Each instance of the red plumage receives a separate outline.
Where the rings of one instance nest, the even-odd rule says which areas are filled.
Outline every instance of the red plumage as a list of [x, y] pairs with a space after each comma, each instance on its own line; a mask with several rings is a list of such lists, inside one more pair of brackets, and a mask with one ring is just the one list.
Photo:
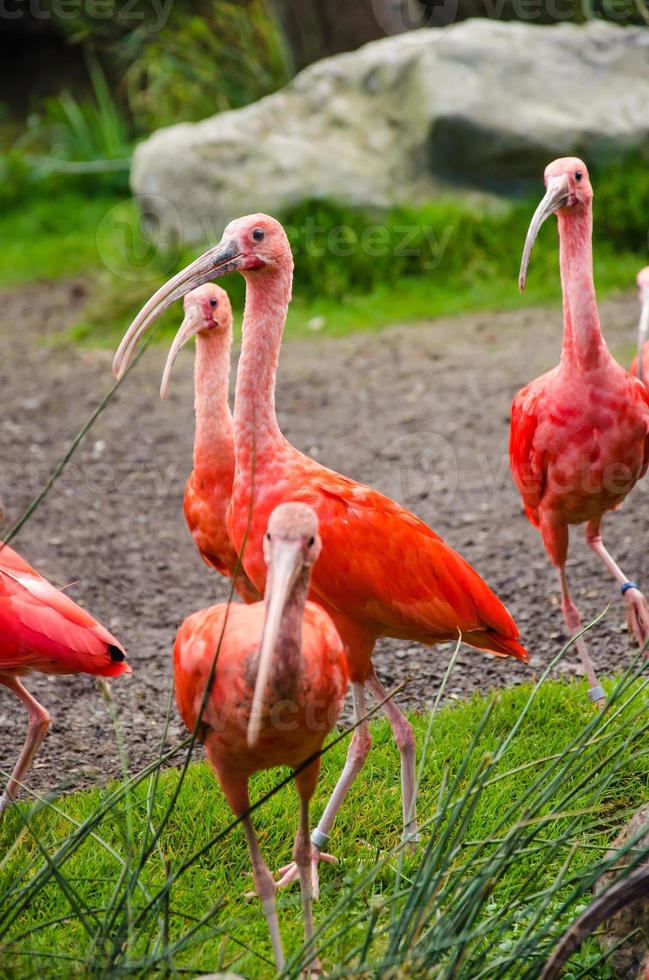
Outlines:
[[84, 673], [105, 677], [112, 677], [131, 672], [122, 646], [102, 625], [61, 591], [54, 587], [7, 545], [0, 545], [0, 684], [13, 691], [26, 707], [29, 718], [28, 733], [22, 750], [0, 801], [0, 815], [15, 797], [49, 726], [50, 718], [48, 713], [23, 685], [19, 678], [34, 671], [50, 674]]
[[[592, 190], [584, 163], [576, 158], [565, 158], [548, 165], [545, 174], [547, 192], [531, 221], [523, 255], [520, 284], [524, 286], [531, 249], [542, 222], [554, 212], [558, 217], [564, 320], [563, 349], [559, 365], [522, 389], [514, 398], [511, 415], [510, 456], [512, 474], [530, 521], [539, 529], [548, 555], [559, 571], [563, 615], [571, 633], [578, 633], [582, 620], [569, 592], [566, 571], [570, 525], [586, 523], [586, 541], [616, 579], [626, 602], [629, 624], [642, 646], [649, 637], [649, 609], [636, 583], [630, 582], [602, 544], [601, 523], [606, 513], [617, 508], [646, 472], [649, 461], [649, 394], [642, 384], [613, 359], [602, 336], [592, 274]], [[590, 696], [594, 701], [604, 697], [582, 636], [575, 641], [590, 685]]]
[[317, 859], [311, 873], [312, 854], [309, 839], [309, 805], [320, 772], [320, 751], [340, 712], [347, 687], [347, 669], [344, 647], [331, 620], [321, 606], [306, 600], [311, 569], [322, 547], [315, 513], [298, 503], [287, 503], [275, 509], [266, 528], [264, 554], [269, 567], [269, 580], [264, 602], [215, 606], [190, 616], [179, 629], [174, 650], [175, 689], [179, 711], [189, 731], [197, 731], [233, 812], [241, 817], [247, 837], [256, 889], [267, 918], [279, 974], [283, 972], [284, 958], [275, 904], [276, 885], [260, 853], [249, 813], [248, 779], [254, 772], [279, 766], [293, 768], [300, 801], [300, 818], [294, 851], [302, 890], [306, 942], [313, 940], [312, 885], [317, 886]]
[[559, 366], [522, 389], [514, 399], [511, 412], [510, 457], [513, 476], [531, 523], [541, 528], [545, 543], [552, 554], [560, 554], [556, 541], [556, 527], [601, 519], [606, 512], [619, 506], [638, 480], [644, 476], [649, 460], [649, 395], [644, 387], [604, 350], [599, 365], [584, 376], [577, 375], [569, 359], [563, 359]]
[[63, 592], [53, 586], [8, 546], [0, 548], [0, 672], [16, 675], [26, 674], [34, 670], [50, 674], [86, 673], [111, 678], [132, 671], [124, 659], [124, 650], [112, 634]]
[[114, 372], [121, 377], [133, 353], [139, 337], [168, 304], [191, 288], [225, 273], [240, 271], [247, 280], [241, 356], [237, 376], [234, 419], [235, 473], [227, 524], [230, 539], [251, 582], [261, 593], [267, 577], [262, 545], [267, 521], [276, 506], [285, 501], [301, 501], [317, 512], [324, 552], [312, 571], [311, 598], [325, 605], [345, 645], [358, 727], [351, 744], [345, 769], [317, 830], [316, 839], [325, 842], [336, 812], [369, 752], [370, 740], [364, 709], [364, 688], [384, 702], [402, 758], [402, 798], [406, 833], [415, 835], [415, 743], [411, 725], [387, 696], [374, 671], [370, 657], [379, 636], [401, 637], [431, 645], [460, 638], [480, 649], [528, 660], [512, 617], [477, 572], [417, 517], [376, 491], [329, 470], [292, 448], [280, 431], [276, 417], [274, 393], [281, 341], [292, 290], [293, 260], [287, 236], [278, 221], [259, 213], [229, 223], [221, 242], [175, 276], [149, 300], [126, 333], [114, 358]]
[[[347, 684], [347, 673], [343, 648], [332, 621], [321, 607], [310, 602], [305, 606], [302, 630], [300, 671], [294, 678], [277, 672], [266, 694], [268, 709], [257, 745], [251, 749], [246, 742], [256, 667], [265, 615], [264, 602], [248, 606], [235, 604], [214, 606], [191, 615], [180, 627], [174, 647], [174, 671], [176, 696], [179, 712], [189, 732], [194, 730], [214, 658], [218, 650], [214, 680], [202, 718], [204, 725], [201, 738], [234, 812], [240, 814], [246, 809], [246, 782], [254, 772], [279, 766], [297, 767], [320, 749], [341, 708]], [[271, 714], [272, 705], [290, 701], [290, 707], [284, 711], [285, 727], [277, 724], [283, 716]], [[319, 765], [309, 775], [316, 778]]]
[[286, 498], [310, 505], [318, 514], [323, 551], [312, 573], [311, 597], [325, 604], [344, 639], [355, 638], [348, 646], [351, 679], [365, 681], [376, 637], [388, 635], [430, 644], [457, 639], [460, 633], [465, 642], [482, 649], [527, 660], [527, 653], [518, 641], [519, 634], [511, 615], [473, 568], [421, 520], [384, 495], [322, 467], [287, 444], [279, 458], [258, 458], [256, 473], [256, 495], [250, 523], [247, 518], [252, 498], [247, 480], [235, 480], [229, 527], [232, 540], [241, 548], [247, 531], [243, 562], [252, 581], [261, 589], [266, 579], [262, 545], [264, 525], [275, 506]]
[[226, 517], [231, 495], [234, 475], [234, 453], [233, 426], [228, 397], [232, 335], [232, 309], [227, 293], [217, 285], [209, 283], [187, 294], [184, 300], [185, 315], [169, 353], [161, 387], [161, 397], [166, 397], [171, 368], [181, 348], [192, 338], [196, 338], [195, 370], [195, 431], [193, 460], [194, 466], [186, 485], [184, 500], [184, 511], [187, 524], [196, 546], [204, 562], [225, 577], [236, 577], [236, 589], [246, 603], [258, 601], [260, 596], [238, 561], [237, 553], [229, 538]]

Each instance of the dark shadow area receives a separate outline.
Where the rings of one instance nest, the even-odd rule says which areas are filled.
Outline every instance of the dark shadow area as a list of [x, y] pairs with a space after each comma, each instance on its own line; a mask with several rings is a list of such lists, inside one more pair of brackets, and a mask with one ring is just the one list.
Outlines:
[[30, 14], [25, 6], [16, 4], [15, 0], [8, 0], [3, 6], [0, 21], [0, 102], [11, 117], [21, 119], [31, 112], [38, 111], [44, 98], [57, 94], [67, 87], [77, 93], [88, 88], [88, 75], [81, 48], [70, 44], [62, 35], [50, 18], [39, 19]]

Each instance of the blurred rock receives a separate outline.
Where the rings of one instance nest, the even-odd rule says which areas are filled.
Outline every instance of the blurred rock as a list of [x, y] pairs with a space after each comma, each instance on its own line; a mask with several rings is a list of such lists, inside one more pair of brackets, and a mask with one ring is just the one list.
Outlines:
[[[643, 980], [648, 976], [649, 962], [649, 895], [632, 903], [612, 917], [603, 928], [599, 943], [608, 951], [618, 944], [622, 944], [611, 956], [611, 963], [615, 977]], [[649, 846], [649, 803], [637, 812], [628, 825], [616, 839], [606, 857], [611, 857], [628, 842], [644, 831], [632, 849], [627, 852], [621, 860], [625, 863], [633, 859], [636, 847], [639, 852]], [[599, 894], [619, 876], [614, 871], [603, 876], [595, 892]]]
[[386, 206], [399, 202], [417, 202], [454, 189], [511, 190], [527, 179], [539, 185], [544, 165], [556, 156], [577, 153], [590, 162], [627, 149], [649, 150], [649, 72], [649, 31], [592, 21], [582, 26], [567, 24], [548, 27], [474, 19], [445, 28], [418, 31], [370, 43], [357, 51], [328, 58], [303, 70], [288, 87], [252, 105], [192, 124], [182, 124], [156, 132], [135, 150], [131, 185], [150, 221], [152, 235], [165, 240], [179, 236], [186, 242], [215, 241], [230, 218], [259, 210], [273, 212], [311, 197], [328, 197], [349, 204]]

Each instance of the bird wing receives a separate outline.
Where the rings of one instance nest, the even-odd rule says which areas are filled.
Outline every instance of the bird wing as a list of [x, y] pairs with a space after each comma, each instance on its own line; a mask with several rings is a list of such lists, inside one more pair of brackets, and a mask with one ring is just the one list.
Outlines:
[[[630, 378], [632, 385], [633, 398], [644, 411], [649, 413], [649, 392], [644, 383], [639, 380], [634, 374], [630, 373]], [[644, 454], [640, 471], [638, 476], [638, 480], [642, 479], [645, 475], [649, 466], [649, 425], [648, 431], [645, 437], [644, 448]]]
[[205, 695], [206, 686], [213, 672], [211, 689], [202, 720], [218, 730], [222, 726], [219, 717], [227, 719], [227, 725], [245, 732], [251, 697], [248, 657], [257, 649], [262, 632], [265, 610], [262, 603], [246, 605], [234, 603], [217, 605], [199, 611], [189, 616], [179, 627], [174, 646], [174, 677], [176, 700], [179, 712], [187, 728], [193, 732]]
[[0, 551], [0, 669], [6, 671], [35, 669], [50, 673], [84, 672], [104, 676], [114, 676], [131, 670], [124, 661], [125, 653], [118, 641], [88, 613], [62, 592], [53, 586], [6, 544]]
[[544, 456], [535, 448], [535, 440], [539, 419], [539, 400], [541, 392], [534, 381], [518, 393], [512, 402], [509, 446], [510, 464], [515, 485], [521, 495], [528, 517], [533, 524], [538, 526], [538, 509], [544, 492], [546, 481], [546, 472]]
[[351, 607], [380, 633], [390, 630], [391, 634], [428, 643], [457, 638], [459, 629], [467, 643], [525, 659], [526, 653], [518, 642], [518, 630], [508, 611], [474, 569], [419, 518], [379, 492], [319, 467], [315, 481], [305, 481], [301, 498], [315, 506], [319, 515], [323, 549], [313, 571], [312, 591], [335, 609], [343, 613]]
[[327, 727], [332, 727], [335, 720], [329, 709], [334, 705], [336, 718], [341, 708], [347, 691], [348, 669], [343, 643], [328, 613], [319, 604], [307, 602], [304, 612], [302, 631], [302, 655], [303, 683], [308, 690], [314, 710], [321, 714], [319, 720]]

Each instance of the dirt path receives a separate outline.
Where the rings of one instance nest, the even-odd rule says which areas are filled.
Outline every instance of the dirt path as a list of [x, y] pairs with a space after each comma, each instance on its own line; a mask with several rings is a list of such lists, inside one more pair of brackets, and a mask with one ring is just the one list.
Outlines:
[[[512, 395], [521, 385], [556, 362], [560, 343], [560, 313], [542, 309], [511, 313], [474, 315], [335, 341], [321, 337], [285, 345], [278, 394], [279, 421], [290, 441], [327, 465], [378, 487], [418, 512], [480, 571], [515, 614], [532, 656], [532, 670], [464, 648], [449, 690], [453, 697], [525, 680], [542, 667], [564, 637], [555, 581], [537, 534], [523, 517], [507, 468], [508, 411]], [[127, 644], [135, 675], [113, 686], [126, 733], [131, 767], [138, 768], [155, 756], [171, 676], [170, 655], [176, 626], [188, 613], [224, 596], [223, 582], [203, 566], [184, 527], [181, 507], [184, 479], [190, 468], [192, 432], [192, 356], [182, 355], [174, 374], [169, 401], [162, 406], [157, 394], [164, 349], [150, 351], [86, 440], [61, 482], [19, 537], [17, 547], [41, 572], [62, 586], [74, 581], [69, 594], [92, 610]], [[41, 340], [72, 322], [85, 298], [82, 282], [33, 286], [0, 294], [0, 381], [3, 409], [0, 419], [0, 495], [11, 521], [20, 514], [109, 385], [111, 352], [42, 347]], [[52, 730], [34, 766], [34, 784], [44, 789], [69, 774], [75, 786], [120, 772], [110, 718], [91, 677], [53, 678], [34, 676], [27, 683], [53, 714]], [[593, 617], [611, 600], [614, 607], [590, 644], [597, 665], [610, 672], [629, 661], [630, 651], [620, 597], [576, 536], [569, 571], [584, 616]], [[388, 685], [413, 676], [399, 703], [415, 709], [432, 703], [448, 660], [449, 648], [430, 649], [384, 640], [376, 657], [380, 675]], [[609, 520], [608, 542], [627, 574], [648, 585], [646, 544], [649, 521], [646, 481], [623, 511]], [[602, 303], [603, 323], [613, 352], [628, 353], [637, 315], [635, 297], [628, 295]], [[10, 695], [0, 692], [0, 768], [10, 766], [24, 735], [25, 717]], [[170, 739], [182, 731], [174, 716]]]

